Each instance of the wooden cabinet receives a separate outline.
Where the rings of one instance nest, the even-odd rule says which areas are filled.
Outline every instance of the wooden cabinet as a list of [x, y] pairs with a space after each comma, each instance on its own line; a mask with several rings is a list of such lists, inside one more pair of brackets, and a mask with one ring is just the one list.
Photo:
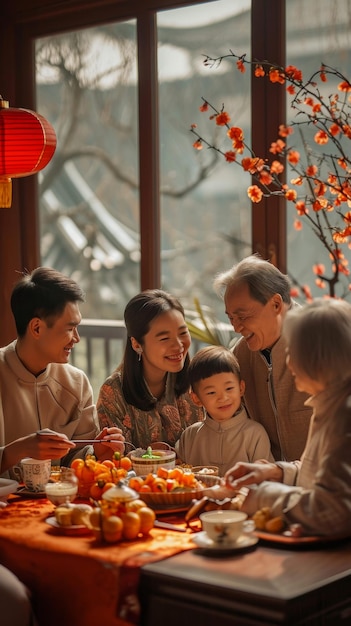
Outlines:
[[265, 547], [260, 546], [254, 551], [229, 557], [211, 558], [201, 555], [197, 550], [185, 552], [160, 562], [153, 563], [142, 568], [140, 590], [142, 609], [142, 626], [237, 626], [346, 626], [351, 624], [351, 542], [330, 546], [323, 549], [296, 550]]

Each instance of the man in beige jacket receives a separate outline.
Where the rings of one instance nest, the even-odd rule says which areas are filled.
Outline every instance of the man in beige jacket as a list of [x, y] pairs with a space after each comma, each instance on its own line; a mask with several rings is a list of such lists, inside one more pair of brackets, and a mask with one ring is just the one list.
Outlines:
[[244, 401], [249, 417], [261, 423], [266, 430], [270, 439], [272, 453], [275, 460], [291, 461], [300, 458], [305, 446], [311, 414], [311, 409], [304, 404], [308, 396], [296, 390], [293, 377], [286, 365], [286, 344], [281, 334], [284, 317], [290, 308], [297, 305], [292, 302], [290, 295], [290, 281], [275, 266], [255, 255], [244, 259], [229, 270], [217, 276], [214, 282], [214, 288], [224, 299], [226, 313], [236, 332], [242, 335], [235, 345], [233, 350], [239, 362], [242, 376], [246, 383]]
[[[29, 274], [25, 274], [14, 287], [11, 297], [11, 306], [17, 328], [17, 338], [8, 345], [0, 349], [0, 476], [10, 471], [26, 456], [41, 459], [52, 459], [58, 464], [69, 465], [74, 456], [83, 457], [92, 452], [101, 460], [112, 457], [115, 450], [124, 452], [124, 438], [119, 427], [105, 428], [100, 432], [90, 383], [83, 371], [69, 364], [70, 354], [79, 339], [78, 327], [81, 319], [79, 303], [84, 300], [84, 294], [76, 282], [51, 268], [40, 267]], [[70, 441], [71, 440], [96, 440], [94, 447]]]

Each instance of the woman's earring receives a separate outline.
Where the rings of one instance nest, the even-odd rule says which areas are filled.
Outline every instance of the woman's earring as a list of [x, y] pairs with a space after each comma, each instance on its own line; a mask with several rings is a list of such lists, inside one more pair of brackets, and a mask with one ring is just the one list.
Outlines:
[[141, 360], [142, 350], [140, 347], [137, 351], [138, 357], [138, 361], [140, 362]]

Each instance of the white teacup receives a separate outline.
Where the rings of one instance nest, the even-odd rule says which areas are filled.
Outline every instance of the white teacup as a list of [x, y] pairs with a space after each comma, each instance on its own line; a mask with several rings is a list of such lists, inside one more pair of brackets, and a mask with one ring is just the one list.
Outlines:
[[248, 517], [246, 513], [235, 510], [215, 510], [205, 512], [200, 515], [202, 526], [208, 537], [218, 544], [233, 544], [245, 531], [245, 523]]
[[45, 490], [45, 486], [50, 479], [51, 467], [51, 460], [42, 460], [30, 458], [26, 458], [21, 460], [20, 464], [21, 466], [22, 479], [26, 489], [35, 492], [41, 492]]

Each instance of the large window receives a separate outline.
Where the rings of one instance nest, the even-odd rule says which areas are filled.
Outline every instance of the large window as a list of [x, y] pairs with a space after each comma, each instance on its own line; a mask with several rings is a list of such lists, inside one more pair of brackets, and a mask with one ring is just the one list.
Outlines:
[[[37, 109], [50, 120], [58, 133], [58, 146], [54, 159], [41, 176], [40, 195], [41, 262], [74, 277], [86, 291], [87, 301], [83, 308], [84, 318], [121, 318], [126, 303], [140, 288], [141, 260], [139, 167], [143, 172], [144, 164], [139, 150], [138, 81], [153, 80], [140, 74], [144, 71], [138, 64], [137, 19], [131, 19], [36, 39]], [[160, 169], [161, 286], [179, 296], [186, 307], [192, 309], [195, 296], [224, 320], [223, 306], [212, 290], [213, 276], [251, 252], [251, 207], [246, 193], [249, 177], [245, 180], [239, 167], [230, 167], [214, 153], [198, 153], [192, 146], [194, 139], [190, 132], [190, 124], [209, 125], [199, 110], [202, 95], [220, 109], [223, 102], [240, 113], [237, 122], [245, 127], [246, 137], [250, 136], [250, 81], [238, 84], [231, 64], [225, 62], [215, 70], [203, 65], [204, 54], [216, 56], [227, 53], [232, 44], [245, 51], [250, 47], [250, 0], [234, 3], [230, 0], [219, 0], [190, 7], [157, 12], [156, 42], [158, 47], [158, 114]], [[148, 222], [154, 218], [151, 210]]]
[[[295, 65], [302, 71], [305, 81], [324, 63], [336, 68], [348, 77], [351, 65], [351, 0], [310, 0], [306, 3], [302, 0], [289, 0], [287, 4], [286, 29], [287, 45], [287, 64]], [[329, 276], [331, 267], [329, 255], [306, 220], [302, 220], [303, 225], [300, 231], [295, 230], [296, 210], [292, 204], [288, 204], [287, 215], [288, 267], [290, 274], [297, 282], [302, 302], [306, 300], [300, 287], [309, 286], [314, 297], [326, 295], [328, 288], [321, 289], [314, 284], [318, 277], [313, 273], [312, 267], [323, 263]], [[324, 96], [327, 103], [329, 95], [338, 92], [337, 86], [340, 81], [329, 76], [324, 86]], [[313, 140], [315, 129], [311, 126], [308, 128], [304, 127], [304, 138], [311, 147], [316, 146]], [[305, 152], [299, 133], [295, 132], [293, 138], [294, 145], [305, 158]], [[342, 250], [349, 262], [351, 262], [350, 249], [344, 244]], [[341, 219], [334, 213], [329, 217], [331, 225], [336, 220], [340, 225]], [[298, 119], [288, 105], [289, 120]], [[330, 143], [323, 148], [326, 153], [332, 150]], [[338, 288], [337, 296], [342, 294], [342, 289]], [[344, 278], [345, 285], [349, 280]]]
[[220, 112], [224, 102], [227, 110], [235, 112], [235, 124], [244, 127], [246, 139], [250, 142], [250, 80], [241, 80], [239, 73], [233, 72], [233, 63], [224, 60], [220, 65], [212, 67], [204, 65], [205, 54], [215, 58], [227, 54], [231, 48], [250, 51], [250, 0], [235, 3], [223, 0], [214, 3], [158, 13], [158, 43], [161, 184], [162, 280], [165, 287], [179, 295], [186, 306], [192, 309], [194, 297], [211, 308], [218, 318], [224, 318], [223, 305], [212, 290], [213, 277], [251, 252], [251, 209], [246, 189], [250, 182], [249, 175], [245, 176], [238, 165], [226, 163], [222, 155], [205, 149], [198, 151], [191, 147], [196, 138], [189, 133], [191, 124], [196, 124], [198, 131], [219, 147], [228, 150], [228, 137], [209, 121], [212, 110], [201, 114], [199, 109], [205, 98]]
[[83, 287], [87, 295], [84, 313], [89, 318], [121, 318], [126, 301], [138, 290], [140, 276], [139, 191], [136, 32], [135, 20], [131, 20], [68, 33], [38, 40], [36, 46], [38, 109], [51, 121], [58, 135], [58, 145], [53, 161], [43, 173], [40, 189], [41, 254], [43, 263], [74, 277]]
[[[271, 199], [264, 208], [257, 204], [253, 212], [246, 193], [250, 181], [239, 167], [225, 162], [222, 156], [210, 150], [194, 151], [190, 125], [196, 123], [201, 133], [218, 146], [225, 138], [199, 109], [203, 97], [220, 110], [222, 106], [235, 115], [234, 123], [244, 129], [247, 145], [254, 143], [259, 132], [273, 122], [276, 128], [280, 120], [272, 119], [271, 104], [261, 100], [255, 116], [259, 123], [251, 141], [251, 100], [256, 107], [256, 86], [237, 72], [232, 60], [213, 68], [203, 66], [204, 55], [217, 57], [231, 50], [251, 55], [251, 20], [257, 34], [263, 32], [272, 40], [271, 30], [274, 16], [268, 16], [259, 0], [217, 0], [169, 9], [161, 2], [148, 40], [141, 37], [145, 17], [136, 4], [135, 16], [36, 40], [38, 110], [51, 120], [58, 132], [58, 150], [52, 163], [42, 174], [40, 201], [42, 261], [76, 277], [87, 291], [86, 317], [121, 318], [126, 301], [141, 287], [142, 273], [151, 258], [160, 257], [160, 284], [180, 297], [187, 308], [192, 308], [194, 297], [212, 309], [217, 317], [224, 319], [223, 307], [212, 291], [212, 277], [254, 250], [260, 237], [251, 238], [259, 223], [267, 234], [263, 253], [267, 258], [270, 243], [275, 249], [284, 243], [285, 231], [274, 230], [278, 213], [285, 210], [283, 202], [277, 213], [271, 212]], [[287, 0], [286, 5], [286, 63], [298, 66], [306, 77], [324, 61], [347, 73], [350, 63], [350, 28], [351, 0]], [[321, 295], [313, 283], [312, 265], [326, 261], [321, 244], [307, 225], [298, 233], [293, 226], [296, 211], [287, 205], [287, 272], [300, 285], [309, 284], [314, 294]], [[144, 104], [146, 109], [155, 108], [157, 119], [149, 153], [143, 154], [148, 129], [139, 125]], [[144, 60], [144, 41], [157, 58], [156, 73]], [[149, 181], [142, 180], [144, 172], [159, 184], [156, 197], [151, 194], [145, 204]], [[149, 247], [141, 244], [146, 226], [154, 234]], [[140, 86], [151, 86], [145, 101], [140, 101]], [[266, 20], [258, 23], [257, 13]], [[286, 118], [291, 119], [289, 107]]]

